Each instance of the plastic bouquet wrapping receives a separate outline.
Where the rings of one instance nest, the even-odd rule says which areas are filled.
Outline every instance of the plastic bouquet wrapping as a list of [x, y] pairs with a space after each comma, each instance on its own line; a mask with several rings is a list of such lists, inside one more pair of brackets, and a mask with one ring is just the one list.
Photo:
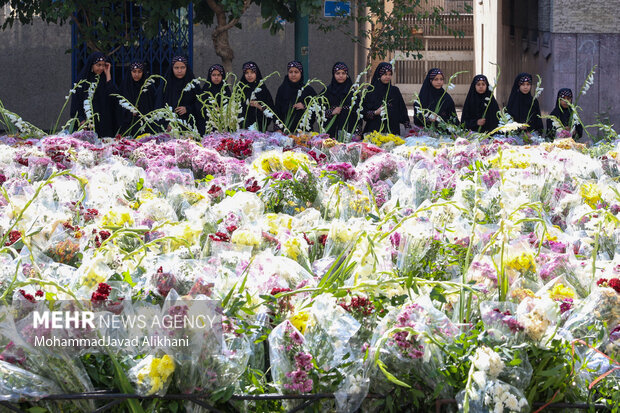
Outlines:
[[31, 399], [36, 400], [52, 394], [57, 394], [61, 392], [60, 388], [52, 381], [36, 374], [30, 372], [10, 362], [5, 361], [3, 353], [1, 356], [4, 358], [0, 361], [0, 400], [16, 402], [25, 399]]
[[296, 394], [332, 392], [338, 393], [337, 402], [338, 411], [348, 412], [355, 411], [360, 405], [368, 390], [368, 382], [361, 364], [361, 354], [358, 353], [358, 359], [353, 358], [349, 342], [360, 326], [356, 320], [337, 304], [334, 298], [323, 296], [313, 303], [311, 307], [299, 311], [273, 329], [269, 337], [271, 367], [276, 387], [283, 392]]
[[522, 339], [524, 328], [517, 320], [517, 305], [509, 302], [484, 301], [480, 303], [480, 314], [486, 330], [492, 340], [499, 342], [506, 342], [514, 344], [520, 343]]
[[413, 382], [433, 389], [442, 381], [437, 369], [442, 365], [443, 356], [436, 343], [451, 341], [458, 331], [445, 314], [433, 307], [429, 298], [421, 297], [414, 303], [405, 304], [402, 308], [395, 308], [384, 317], [376, 330], [370, 354], [378, 368], [374, 374], [372, 387], [380, 391], [393, 382], [402, 386], [410, 386]]
[[432, 243], [436, 234], [433, 223], [423, 218], [415, 218], [407, 221], [403, 226], [399, 236], [399, 250], [397, 258], [397, 267], [402, 274], [414, 274], [419, 271], [424, 257], [432, 247]]
[[590, 335], [591, 326], [596, 325], [600, 327], [602, 323], [606, 324], [610, 330], [614, 328], [620, 323], [620, 283], [617, 277], [610, 279], [600, 278], [597, 282], [597, 287], [593, 288], [592, 293], [571, 314], [564, 324], [564, 329], [570, 331], [573, 337], [578, 338], [586, 337]]
[[[3, 312], [3, 318], [0, 324], [0, 333], [5, 344], [2, 354], [4, 360], [21, 368], [26, 371], [42, 377], [52, 382], [64, 393], [73, 393], [90, 392], [94, 390], [92, 383], [79, 357], [78, 352], [73, 352], [71, 348], [63, 347], [54, 340], [72, 337], [77, 337], [64, 330], [54, 330], [41, 325], [35, 328], [33, 312], [18, 311], [20, 319], [15, 319], [7, 312]], [[93, 401], [76, 400], [71, 403], [78, 409], [87, 410], [95, 409]], [[31, 307], [31, 311], [37, 307]], [[47, 346], [47, 340], [51, 342]]]
[[[465, 405], [470, 411], [481, 412], [529, 412], [529, 404], [522, 390], [498, 378], [509, 368], [498, 353], [485, 345], [477, 349], [474, 355], [466, 389], [458, 393], [456, 397], [459, 404], [459, 411], [463, 411]], [[525, 387], [530, 383], [525, 370], [525, 376], [519, 383]], [[531, 365], [528, 373], [531, 377]], [[521, 372], [515, 372], [517, 377]]]
[[132, 383], [134, 384], [136, 393], [143, 396], [158, 395], [164, 395], [172, 379], [172, 376], [175, 370], [175, 362], [173, 357], [164, 353], [150, 354], [138, 361], [136, 365], [129, 370], [127, 374]]

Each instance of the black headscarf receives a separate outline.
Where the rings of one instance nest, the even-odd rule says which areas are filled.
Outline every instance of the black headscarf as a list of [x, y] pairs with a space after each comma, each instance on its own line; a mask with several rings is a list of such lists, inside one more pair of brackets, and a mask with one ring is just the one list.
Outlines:
[[[572, 90], [568, 88], [563, 88], [558, 91], [555, 103], [555, 106], [550, 115], [558, 118], [561, 122], [563, 127], [568, 127], [571, 122], [572, 111], [570, 107], [564, 108], [561, 106], [560, 99], [572, 100], [573, 96]], [[547, 132], [550, 138], [554, 138], [555, 136], [556, 130], [551, 119], [547, 119]], [[576, 138], [580, 138], [583, 132], [583, 128], [581, 124], [577, 124], [575, 128], [574, 134]]]
[[[188, 119], [190, 113], [193, 113], [193, 111], [196, 99], [196, 93], [197, 85], [189, 91], [183, 92], [188, 83], [195, 79], [192, 69], [190, 68], [188, 60], [183, 56], [175, 56], [172, 60], [169, 68], [165, 76], [167, 82], [163, 94], [163, 104], [167, 104], [174, 109], [179, 106], [185, 106], [188, 112], [180, 118], [184, 119]], [[186, 72], [184, 77], [180, 79], [175, 76], [173, 71], [173, 67], [176, 62], [180, 62], [186, 64]], [[179, 97], [182, 100], [179, 102]]]
[[[394, 73], [392, 65], [386, 62], [381, 62], [376, 68], [371, 82], [372, 90], [365, 97], [363, 104], [364, 115], [366, 122], [364, 133], [368, 132], [381, 130], [388, 133], [400, 134], [400, 125], [401, 123], [408, 127], [410, 122], [405, 103], [400, 90], [395, 86], [391, 85], [391, 83], [385, 84], [381, 81], [381, 77], [388, 72]], [[384, 101], [387, 107], [388, 122], [382, 122], [380, 115], [375, 115], [374, 111], [384, 105]]]
[[529, 130], [535, 130], [542, 133], [543, 126], [540, 117], [540, 109], [538, 100], [533, 98], [532, 93], [525, 94], [520, 91], [520, 86], [524, 83], [529, 82], [533, 88], [532, 75], [524, 72], [519, 74], [515, 79], [507, 105], [507, 111], [516, 122], [521, 123], [526, 123], [530, 125]]
[[[207, 78], [208, 82], [204, 86], [202, 90], [204, 94], [204, 92], [210, 92], [214, 96], [220, 93], [222, 90], [226, 76], [226, 72], [223, 66], [219, 64], [213, 64], [209, 69]], [[222, 77], [222, 81], [218, 84], [214, 84], [211, 77], [214, 71], [219, 71]], [[224, 93], [225, 94], [230, 97], [230, 90], [227, 86]]]
[[[299, 61], [292, 61], [287, 64], [287, 73], [277, 92], [275, 104], [275, 110], [276, 114], [282, 122], [286, 123], [290, 108], [297, 103], [305, 103], [306, 98], [317, 94], [310, 85], [305, 86], [303, 66]], [[292, 133], [297, 126], [305, 110], [299, 110], [295, 109], [292, 114], [286, 126]], [[291, 82], [288, 76], [288, 70], [293, 67], [297, 68], [301, 73], [301, 79], [297, 82]], [[303, 89], [301, 96], [297, 94]]]
[[[326, 87], [325, 95], [328, 99], [331, 107], [341, 106], [347, 106], [347, 102], [350, 103], [351, 99], [351, 95], [350, 90], [353, 84], [348, 72], [348, 68], [344, 62], [336, 62], [332, 69], [332, 77], [330, 85]], [[342, 83], [338, 83], [335, 77], [335, 73], [339, 70], [344, 70], [347, 74], [346, 80]]]
[[[146, 80], [150, 75], [145, 65], [142, 61], [133, 61], [128, 68], [128, 72], [121, 86], [120, 94], [128, 100], [135, 106], [139, 95], [140, 98], [137, 107], [141, 114], [145, 114], [151, 112], [155, 107], [155, 92], [154, 85], [149, 85], [140, 96], [140, 92]], [[131, 112], [123, 108], [119, 104], [119, 110], [117, 116], [119, 120], [121, 132], [124, 133], [136, 119]], [[138, 81], [134, 81], [131, 73], [135, 69], [139, 69], [143, 71], [142, 78]]]
[[[471, 84], [464, 104], [461, 121], [469, 129], [473, 131], [490, 132], [498, 126], [497, 112], [499, 111], [499, 107], [489, 88], [489, 82], [485, 75], [479, 74], [474, 77]], [[486, 90], [483, 94], [479, 94], [476, 90], [476, 84], [480, 81], [484, 81], [486, 85]], [[486, 121], [482, 127], [477, 124], [478, 120], [484, 118]]]
[[[245, 86], [243, 90], [245, 98], [242, 105], [244, 120], [241, 126], [244, 130], [256, 123], [259, 130], [264, 131], [267, 127], [270, 120], [265, 117], [262, 111], [254, 107], [248, 107], [251, 99], [258, 101], [263, 106], [272, 111], [274, 106], [273, 100], [270, 92], [264, 83], [260, 86], [260, 90], [252, 95], [263, 78], [260, 70], [257, 64], [251, 60], [242, 65], [242, 71], [240, 79], [240, 83]], [[256, 78], [254, 82], [248, 82], [245, 77], [245, 71], [250, 70], [256, 74]]]
[[[353, 94], [351, 90], [353, 83], [349, 75], [349, 71], [347, 65], [342, 62], [336, 62], [332, 69], [332, 77], [331, 82], [324, 91], [325, 96], [329, 102], [329, 109], [327, 112], [328, 123], [332, 121], [332, 117], [331, 110], [337, 107], [341, 107], [342, 111], [338, 114], [327, 132], [331, 137], [336, 138], [340, 130], [346, 129], [347, 132], [351, 133], [353, 128], [356, 123], [357, 114], [354, 108], [350, 108]], [[348, 76], [343, 83], [338, 83], [335, 77], [335, 73], [339, 70], [344, 70]], [[348, 127], [344, 128], [345, 120]]]
[[[442, 88], [438, 89], [432, 85], [432, 81], [437, 75], [441, 75], [445, 78], [444, 73], [438, 68], [433, 68], [429, 70], [423, 83], [419, 95], [420, 103], [422, 108], [430, 110], [440, 116], [446, 122], [458, 123], [454, 102], [449, 93]], [[419, 113], [417, 101], [414, 106], [415, 113], [414, 118], [415, 124], [419, 126], [430, 125], [429, 121], [424, 122], [423, 115]]]
[[[117, 127], [115, 113], [116, 103], [115, 99], [109, 95], [119, 92], [112, 81], [107, 83], [105, 73], [102, 73], [99, 77], [98, 82], [93, 97], [93, 114], [99, 114], [99, 117], [95, 119], [95, 131], [101, 137], [108, 137], [116, 135]], [[86, 120], [86, 116], [84, 108], [84, 103], [88, 98], [89, 84], [82, 84], [77, 90], [71, 101], [71, 116], [77, 116], [80, 121]], [[92, 66], [100, 61], [107, 62], [106, 56], [100, 52], [93, 52], [89, 56], [85, 65], [78, 76], [78, 81], [85, 80], [92, 83], [96, 80], [96, 75], [92, 70]]]

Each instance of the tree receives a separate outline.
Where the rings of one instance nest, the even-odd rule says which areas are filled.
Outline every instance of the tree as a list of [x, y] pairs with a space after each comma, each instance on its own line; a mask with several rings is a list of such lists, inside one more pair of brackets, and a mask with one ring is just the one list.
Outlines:
[[[149, 38], [153, 38], [159, 34], [159, 23], [174, 18], [175, 10], [188, 4], [189, 0], [138, 0], [134, 1], [122, 0], [107, 1], [103, 2], [98, 0], [33, 0], [29, 1], [17, 0], [0, 0], [0, 7], [9, 6], [10, 13], [2, 25], [3, 30], [11, 27], [16, 22], [23, 24], [31, 24], [38, 18], [47, 23], [62, 25], [69, 22], [73, 22], [87, 46], [91, 51], [97, 50], [110, 55], [123, 46], [130, 46], [140, 33]], [[126, 17], [130, 14], [132, 7], [136, 12], [141, 7], [141, 12], [133, 14], [131, 26]]]
[[[463, 36], [462, 32], [452, 30], [444, 23], [443, 18], [446, 14], [445, 10], [440, 7], [425, 8], [422, 3], [428, 4], [428, 0], [351, 0], [351, 14], [335, 18], [325, 18], [319, 13], [311, 14], [311, 22], [317, 25], [320, 30], [327, 32], [337, 30], [345, 34], [354, 42], [364, 45], [365, 39], [369, 41], [367, 60], [368, 66], [372, 59], [385, 58], [388, 53], [398, 50], [406, 53], [407, 56], [422, 49], [423, 45], [421, 38], [414, 35], [412, 28], [403, 22], [413, 17], [414, 21], [429, 19], [435, 26], [445, 29], [456, 36]], [[357, 23], [358, 32], [350, 31], [353, 22]], [[457, 11], [450, 11], [449, 15], [458, 15]], [[422, 58], [418, 51], [417, 57]], [[413, 29], [419, 29], [414, 25]]]
[[323, 2], [322, 0], [202, 0], [194, 2], [194, 21], [209, 26], [216, 24], [211, 35], [216, 53], [222, 60], [223, 65], [227, 71], [231, 71], [234, 52], [229, 42], [228, 31], [234, 27], [241, 29], [241, 17], [247, 11], [251, 4], [255, 4], [261, 7], [261, 16], [265, 19], [264, 28], [269, 28], [272, 34], [282, 29], [282, 21], [294, 22], [297, 9], [305, 16], [321, 10]]

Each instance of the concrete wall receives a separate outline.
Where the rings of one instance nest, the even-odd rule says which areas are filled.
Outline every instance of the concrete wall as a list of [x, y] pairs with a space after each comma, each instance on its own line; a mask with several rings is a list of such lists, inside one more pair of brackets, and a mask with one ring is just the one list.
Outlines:
[[[71, 47], [70, 26], [47, 25], [40, 21], [28, 26], [15, 25], [10, 29], [0, 32], [0, 99], [7, 109], [17, 113], [26, 120], [48, 131], [55, 122], [71, 84], [71, 55], [65, 52]], [[294, 24], [285, 24], [285, 30], [273, 36], [263, 27], [259, 7], [252, 6], [242, 19], [243, 30], [233, 29], [229, 32], [231, 45], [236, 55], [233, 64], [235, 72], [239, 76], [243, 62], [253, 60], [257, 62], [264, 76], [276, 70], [285, 75], [287, 62], [294, 59]], [[354, 79], [354, 59], [357, 46], [339, 31], [325, 34], [311, 27], [309, 34], [309, 56], [310, 76], [319, 78], [326, 84], [330, 83], [332, 66], [338, 59], [347, 63]], [[210, 34], [212, 30], [201, 25], [194, 25], [194, 73], [205, 78], [209, 65], [222, 62], [214, 51]], [[273, 76], [267, 84], [274, 96], [283, 78]], [[365, 59], [358, 52], [361, 69], [364, 65]], [[4, 20], [4, 9], [0, 9], [0, 21]], [[69, 118], [65, 114], [61, 123]], [[322, 86], [318, 85], [314, 89], [320, 90]]]
[[[268, 30], [262, 29], [263, 20], [261, 16], [259, 7], [253, 5], [246, 13], [242, 20], [242, 30], [234, 29], [229, 32], [229, 40], [235, 52], [235, 57], [233, 63], [234, 72], [237, 76], [241, 76], [241, 65], [248, 60], [254, 60], [259, 66], [263, 77], [277, 70], [282, 77], [274, 76], [268, 80], [267, 85], [274, 98], [277, 90], [287, 70], [286, 64], [295, 58], [294, 41], [294, 24], [290, 23], [285, 24], [285, 29], [275, 35], [271, 35]], [[327, 85], [331, 80], [331, 71], [333, 64], [337, 61], [343, 61], [349, 66], [351, 77], [355, 80], [354, 67], [354, 56], [356, 46], [349, 39], [339, 32], [333, 32], [325, 34], [315, 29], [311, 26], [309, 32], [309, 77], [307, 73], [304, 79], [319, 78]], [[196, 76], [206, 77], [209, 66], [215, 63], [221, 63], [213, 48], [211, 37], [212, 28], [201, 25], [194, 25], [194, 72]], [[315, 91], [321, 89], [320, 85], [314, 84]]]
[[[18, 24], [11, 29], [0, 31], [0, 99], [6, 108], [18, 114], [28, 121], [44, 129], [51, 129], [64, 103], [64, 99], [71, 87], [71, 55], [64, 52], [71, 46], [70, 26], [47, 25], [39, 21], [32, 25], [23, 26]], [[0, 8], [0, 22], [4, 19], [4, 11]], [[64, 120], [69, 118], [65, 115]]]

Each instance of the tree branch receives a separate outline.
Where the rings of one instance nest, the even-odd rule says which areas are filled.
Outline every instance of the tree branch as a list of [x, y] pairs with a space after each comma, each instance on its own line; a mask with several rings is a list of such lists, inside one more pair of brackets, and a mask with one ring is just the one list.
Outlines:
[[[240, 17], [234, 18], [228, 22], [226, 22], [226, 16], [225, 11], [221, 5], [215, 2], [215, 0], [207, 0], [207, 3], [214, 12], [216, 16], [218, 22], [218, 26], [214, 30], [211, 37], [217, 37], [223, 32], [227, 31], [236, 25], [240, 21]], [[250, 5], [250, 0], [244, 0], [243, 8], [240, 15], [243, 15]]]

